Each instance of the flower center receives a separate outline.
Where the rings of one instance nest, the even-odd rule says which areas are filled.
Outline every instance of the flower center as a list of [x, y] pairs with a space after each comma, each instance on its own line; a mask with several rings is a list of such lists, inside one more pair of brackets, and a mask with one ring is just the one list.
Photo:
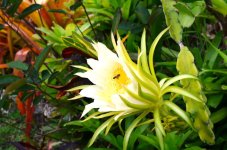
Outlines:
[[123, 87], [131, 82], [130, 80], [123, 69], [122, 65], [118, 63], [115, 65], [114, 66], [112, 74], [111, 84], [114, 92], [118, 93], [122, 93], [124, 90], [124, 88]]

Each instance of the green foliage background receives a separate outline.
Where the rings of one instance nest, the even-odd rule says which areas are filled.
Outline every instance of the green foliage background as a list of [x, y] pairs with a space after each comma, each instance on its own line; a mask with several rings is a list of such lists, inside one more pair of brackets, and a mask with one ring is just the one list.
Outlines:
[[[210, 111], [210, 118], [214, 125], [215, 145], [209, 145], [202, 142], [197, 133], [188, 128], [185, 124], [169, 124], [169, 131], [164, 139], [164, 148], [173, 150], [182, 149], [188, 150], [213, 149], [224, 149], [227, 145], [226, 125], [227, 107], [225, 99], [227, 95], [227, 31], [226, 27], [227, 23], [227, 0], [194, 0], [190, 1], [186, 0], [114, 0], [101, 0], [65, 1], [61, 7], [48, 10], [44, 4], [33, 4], [20, 12], [19, 7], [23, 0], [1, 0], [0, 5], [0, 27], [1, 42], [7, 41], [5, 36], [6, 26], [9, 26], [13, 33], [20, 35], [9, 23], [9, 18], [16, 22], [23, 22], [27, 28], [34, 30], [34, 36], [29, 38], [43, 48], [39, 56], [33, 52], [27, 61], [14, 61], [7, 50], [1, 63], [7, 64], [9, 68], [2, 68], [0, 76], [0, 138], [0, 149], [12, 149], [19, 146], [26, 147], [22, 142], [28, 142], [37, 149], [46, 149], [52, 143], [54, 149], [73, 149], [77, 148], [91, 150], [122, 149], [124, 133], [136, 116], [127, 117], [122, 123], [122, 130], [116, 123], [107, 135], [101, 133], [95, 143], [88, 149], [87, 144], [92, 135], [106, 119], [91, 119], [85, 122], [81, 122], [80, 116], [86, 104], [93, 100], [85, 98], [73, 101], [67, 100], [78, 93], [66, 92], [67, 89], [90, 82], [74, 76], [79, 69], [72, 68], [71, 65], [86, 65], [86, 58], [97, 58], [94, 48], [90, 45], [92, 41], [99, 41], [104, 43], [113, 50], [110, 34], [118, 32], [122, 38], [128, 36], [124, 43], [133, 61], [137, 61], [137, 53], [143, 29], [147, 29], [146, 46], [149, 47], [158, 34], [169, 25], [170, 27], [169, 33], [163, 36], [156, 48], [154, 58], [156, 74], [159, 79], [179, 75], [176, 68], [178, 55], [182, 49], [182, 44], [187, 47], [193, 55], [198, 77], [202, 86], [201, 90], [207, 98], [206, 104]], [[129, 140], [128, 149], [160, 149], [158, 141], [154, 131], [154, 124], [145, 124], [137, 127], [132, 133]], [[33, 116], [31, 138], [27, 140], [24, 134], [25, 120], [16, 107], [15, 98], [20, 91], [25, 93], [22, 99], [23, 103], [29, 95], [29, 91], [33, 94], [38, 90], [41, 94], [32, 101], [37, 110]], [[52, 17], [54, 24], [50, 27], [36, 24], [30, 20], [29, 15], [42, 9], [46, 8], [49, 14], [57, 13], [63, 15], [63, 20], [69, 20], [63, 25], [58, 24]], [[15, 68], [21, 70], [25, 78], [21, 79], [12, 73]], [[12, 45], [16, 50], [23, 48], [26, 44], [26, 40]], [[176, 99], [177, 103], [183, 108], [188, 107]], [[199, 112], [202, 121], [204, 114], [204, 112]], [[74, 17], [77, 12], [81, 12], [80, 16]], [[183, 63], [185, 58], [181, 58]]]

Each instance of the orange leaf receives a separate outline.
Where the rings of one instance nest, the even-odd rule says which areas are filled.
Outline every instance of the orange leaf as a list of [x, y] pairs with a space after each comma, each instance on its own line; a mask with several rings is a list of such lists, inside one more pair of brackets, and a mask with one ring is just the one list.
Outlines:
[[31, 50], [29, 49], [31, 48], [25, 47], [20, 50], [18, 51], [17, 52], [14, 59], [15, 61], [20, 60], [21, 61], [25, 61], [28, 54]]
[[[23, 62], [24, 61], [26, 60], [27, 56], [31, 50], [29, 49], [31, 48], [25, 47], [20, 50], [18, 51], [17, 52], [14, 59], [15, 61], [19, 61], [18, 60]], [[24, 77], [24, 73], [20, 70], [14, 68], [13, 71], [13, 73], [14, 75], [19, 77], [22, 78]]]
[[25, 109], [25, 105], [23, 103], [20, 99], [21, 99], [22, 94], [23, 93], [19, 92], [16, 98], [16, 102], [18, 110], [19, 110], [21, 115], [25, 115], [26, 111]]
[[59, 91], [56, 96], [56, 100], [57, 98], [58, 100], [62, 98], [60, 97], [62, 97], [68, 93], [65, 91]]
[[4, 69], [9, 67], [8, 66], [7, 64], [0, 64], [0, 69]]
[[28, 137], [30, 137], [31, 128], [32, 128], [31, 124], [33, 119], [33, 114], [35, 109], [32, 103], [32, 101], [34, 97], [35, 96], [32, 96], [28, 98], [25, 103], [26, 103], [26, 118], [25, 122], [26, 120], [26, 124], [25, 135]]
[[[48, 0], [47, 6], [51, 9], [65, 9], [64, 3], [70, 1], [68, 0], [57, 0], [59, 1], [52, 0]], [[66, 23], [66, 17], [68, 17], [64, 14], [58, 13], [53, 13], [55, 20], [59, 25], [64, 27]]]
[[50, 16], [45, 8], [41, 8], [40, 10], [40, 14], [42, 18], [45, 22], [48, 27], [51, 27], [53, 25], [52, 20]]
[[21, 22], [22, 23], [18, 23], [9, 21], [7, 23], [15, 32], [16, 30], [18, 34], [28, 43], [31, 48], [32, 46], [32, 51], [36, 53], [36, 54], [40, 54], [40, 53], [42, 50], [41, 46], [32, 39], [33, 32]]
[[[40, 16], [39, 17], [39, 12], [37, 11], [35, 11], [33, 12], [26, 17], [33, 21], [33, 23], [37, 25], [39, 27], [43, 26], [42, 25], [42, 22]], [[33, 3], [27, 0], [23, 0], [23, 1], [20, 5], [18, 11], [21, 12], [28, 7], [33, 4]]]

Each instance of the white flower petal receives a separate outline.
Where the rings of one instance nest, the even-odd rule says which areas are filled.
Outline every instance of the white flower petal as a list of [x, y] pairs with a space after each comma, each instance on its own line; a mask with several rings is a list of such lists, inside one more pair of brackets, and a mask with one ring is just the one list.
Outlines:
[[97, 87], [99, 86], [94, 85], [90, 85], [92, 86], [89, 86], [80, 91], [80, 95], [82, 95], [82, 96], [90, 98], [95, 99], [99, 98], [101, 96], [97, 93], [102, 93], [101, 89], [99, 88]]
[[118, 110], [116, 111], [130, 110], [131, 108], [126, 105], [125, 104], [122, 100], [118, 94], [114, 94], [113, 96], [112, 94], [112, 103], [116, 106], [114, 107]]
[[102, 80], [105, 79], [101, 77], [105, 75], [98, 74], [100, 73], [96, 70], [97, 71], [91, 70], [86, 72], [81, 73], [81, 72], [75, 74], [78, 76], [79, 76], [83, 78], [88, 78], [93, 84], [100, 85], [104, 85], [102, 84], [106, 82]]
[[133, 91], [138, 89], [136, 82], [132, 82], [128, 75], [131, 75], [128, 70], [128, 73], [124, 72], [128, 69], [123, 59], [121, 60], [117, 55], [107, 48], [104, 44], [100, 43], [94, 43], [93, 46], [96, 50], [98, 54], [98, 60], [90, 59], [86, 60], [88, 64], [92, 69], [82, 73], [75, 74], [81, 77], [89, 79], [94, 85], [92, 85], [81, 90], [80, 95], [94, 99], [93, 103], [86, 105], [85, 109], [82, 115], [83, 117], [87, 113], [94, 108], [98, 108], [98, 112], [105, 112], [116, 111], [123, 112], [128, 111], [126, 112], [135, 110], [127, 106], [122, 100], [119, 95], [120, 94], [127, 98], [130, 102], [139, 103], [129, 95], [125, 94], [125, 90], [124, 87], [131, 83], [134, 84], [129, 88]]
[[89, 66], [93, 69], [95, 69], [99, 67], [99, 62], [97, 60], [93, 59], [89, 58], [91, 59], [87, 59], [87, 62]]
[[95, 103], [91, 103], [86, 105], [84, 110], [81, 116], [81, 118], [85, 115], [91, 110], [94, 108], [98, 108], [96, 104]]
[[97, 43], [92, 44], [96, 51], [97, 51], [98, 55], [98, 59], [101, 60], [107, 60], [111, 58], [112, 60], [116, 60], [118, 59], [117, 55], [110, 50], [103, 44], [99, 42]]

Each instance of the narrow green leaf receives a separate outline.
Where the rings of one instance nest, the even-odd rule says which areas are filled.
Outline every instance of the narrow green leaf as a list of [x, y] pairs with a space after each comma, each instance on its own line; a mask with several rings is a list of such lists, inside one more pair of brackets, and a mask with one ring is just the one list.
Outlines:
[[76, 65], [72, 65], [72, 67], [73, 67], [84, 70], [84, 71], [88, 71], [91, 70], [91, 69], [84, 66]]
[[177, 81], [184, 79], [196, 79], [198, 78], [192, 75], [186, 74], [180, 74], [182, 75], [178, 75], [172, 78], [165, 82], [161, 88], [161, 90], [163, 90], [169, 86], [170, 85]]
[[152, 95], [155, 95], [158, 94], [152, 91], [157, 91], [158, 90], [157, 87], [152, 86], [153, 84], [151, 86], [150, 82], [146, 82], [144, 81], [140, 78], [133, 72], [132, 67], [128, 66], [130, 65], [126, 63], [127, 66], [130, 72], [133, 77], [133, 79], [134, 77], [136, 81], [143, 87], [149, 90], [150, 93], [152, 93]]
[[150, 89], [149, 91], [155, 94], [158, 94], [160, 89], [160, 88], [159, 84], [158, 84], [153, 76], [150, 76], [152, 75], [145, 72], [144, 71], [140, 63], [140, 57], [138, 60], [138, 66], [137, 64], [138, 68], [138, 75], [139, 73], [138, 78], [139, 78], [145, 83], [149, 83], [150, 85]]
[[158, 108], [157, 107], [154, 111], [153, 116], [154, 114], [155, 126], [155, 128], [156, 126], [164, 137], [166, 134], [163, 126], [161, 122], [160, 113]]
[[94, 143], [97, 137], [108, 125], [108, 124], [112, 122], [113, 119], [114, 121], [114, 116], [110, 118], [101, 125], [95, 132], [92, 137], [89, 141], [88, 146], [89, 147]]
[[137, 62], [137, 68], [139, 75], [138, 77], [145, 82], [152, 84], [153, 88], [154, 86], [154, 90], [156, 89], [160, 89], [160, 87], [158, 83], [154, 77], [154, 76], [151, 75], [149, 68], [149, 67], [147, 64], [148, 70], [150, 72], [146, 72], [144, 69], [145, 66], [142, 66], [142, 54], [143, 56], [142, 52], [138, 55]]
[[111, 128], [116, 121], [113, 119], [112, 120], [108, 125], [106, 128], [105, 134], [106, 136], [109, 132]]
[[75, 3], [74, 4], [70, 6], [70, 10], [75, 10], [81, 6], [82, 4], [82, 2], [80, 1], [75, 1]]
[[219, 49], [212, 44], [208, 39], [206, 36], [203, 36], [208, 43], [212, 46], [214, 50], [218, 52], [218, 53], [222, 58], [223, 59], [225, 64], [227, 64], [227, 55]]
[[92, 118], [96, 119], [99, 119], [112, 116], [115, 115], [116, 115], [120, 112], [113, 111], [115, 112], [109, 112], [105, 113], [101, 112], [103, 113], [97, 115]]
[[48, 45], [47, 48], [46, 46], [37, 58], [36, 61], [34, 65], [34, 68], [38, 71], [43, 64], [46, 58], [50, 51], [50, 47]]
[[131, 102], [125, 98], [120, 95], [121, 100], [126, 104], [124, 105], [126, 105], [131, 108], [135, 109], [142, 110], [150, 108], [150, 106], [149, 105], [145, 105], [144, 103], [144, 105], [140, 104], [136, 104]]
[[0, 24], [0, 30], [4, 29], [4, 25], [2, 24]]
[[142, 66], [146, 73], [150, 74], [150, 72], [148, 62], [147, 56], [146, 43], [146, 31], [144, 28], [141, 40], [141, 60]]
[[70, 92], [83, 89], [92, 85], [82, 85], [80, 86], [79, 86], [72, 88], [66, 91]]
[[213, 8], [214, 9], [225, 16], [227, 15], [227, 2], [224, 0], [211, 0]]
[[82, 121], [76, 120], [74, 121], [72, 121], [64, 124], [64, 126], [73, 125], [79, 126], [83, 126], [83, 125]]
[[15, 68], [21, 70], [27, 70], [28, 69], [28, 65], [20, 61], [13, 61], [6, 64], [11, 68]]
[[145, 25], [148, 24], [148, 23], [150, 19], [148, 18], [150, 18], [150, 14], [147, 7], [146, 8], [141, 0], [137, 5], [135, 11], [135, 15], [136, 13], [137, 17], [141, 23]]
[[64, 10], [60, 9], [52, 9], [48, 10], [48, 12], [55, 13], [67, 14], [68, 13]]
[[[224, 94], [219, 93], [217, 94], [213, 94], [208, 96], [207, 98], [208, 100], [207, 105], [214, 108], [218, 108], [216, 107], [222, 102]], [[212, 83], [210, 84], [214, 84], [216, 83]]]
[[112, 27], [111, 31], [114, 33], [117, 31], [119, 23], [120, 23], [121, 15], [121, 11], [119, 7], [116, 11], [115, 15], [114, 16], [113, 22], [112, 23]]
[[164, 150], [164, 144], [163, 135], [160, 130], [156, 125], [155, 127], [156, 135], [158, 139], [160, 148], [162, 150]]
[[[218, 59], [218, 55], [219, 55], [217, 51], [215, 50], [214, 49], [211, 45], [209, 45], [206, 50], [206, 53], [204, 59], [204, 64], [206, 64], [209, 69], [213, 69], [215, 68], [215, 64], [221, 60]], [[219, 32], [215, 34], [215, 38], [211, 40], [213, 41], [212, 42], [213, 46], [218, 47], [219, 47], [219, 46], [221, 43], [223, 39], [223, 36], [221, 32]], [[196, 57], [195, 59], [197, 60]]]
[[1, 6], [2, 8], [6, 8], [9, 2], [9, 0], [2, 0]]
[[150, 136], [139, 135], [139, 139], [143, 140], [143, 141], [147, 142], [153, 146], [157, 149], [159, 149], [159, 147], [157, 143], [156, 137], [155, 136], [149, 137]]
[[190, 130], [185, 133], [183, 135], [178, 142], [180, 148], [184, 143], [185, 143], [186, 139], [190, 138], [189, 137], [193, 132], [193, 130]]
[[148, 124], [140, 126], [138, 126], [138, 123], [134, 131], [131, 133], [129, 142], [128, 143], [128, 149], [131, 150], [136, 149], [133, 147], [137, 147], [137, 144], [138, 138], [141, 134], [145, 133], [146, 135], [146, 131], [150, 129], [148, 129], [149, 125]]
[[129, 95], [137, 100], [141, 101], [139, 102], [146, 103], [148, 105], [150, 105], [150, 107], [154, 105], [153, 104], [152, 101], [157, 102], [158, 96], [157, 98], [153, 97], [150, 97], [149, 100], [145, 99], [142, 97], [141, 97], [135, 93], [135, 92], [130, 90], [126, 88], [125, 89], [126, 91]]
[[79, 95], [78, 95], [74, 97], [67, 100], [77, 100], [84, 97], [85, 96]]
[[160, 39], [169, 28], [169, 27], [165, 29], [160, 33], [159, 34], [155, 39], [152, 44], [150, 48], [149, 55], [149, 65], [152, 76], [154, 77], [157, 82], [158, 82], [156, 75], [155, 76], [154, 64], [153, 60], [154, 54], [155, 49], [157, 44]]
[[184, 120], [188, 123], [191, 128], [193, 128], [192, 122], [191, 121], [187, 114], [186, 115], [185, 111], [183, 111], [180, 107], [173, 103], [169, 101], [165, 101], [164, 104], [170, 108], [172, 110]]
[[22, 86], [26, 84], [26, 79], [20, 79], [16, 81], [7, 86], [5, 90], [5, 94], [8, 94], [14, 90], [15, 90]]
[[127, 0], [123, 3], [122, 10], [122, 15], [123, 19], [127, 20], [129, 16], [130, 9], [131, 5], [131, 1], [133, 0]]
[[86, 8], [87, 12], [94, 13], [94, 14], [98, 14], [106, 16], [110, 18], [113, 18], [113, 14], [109, 11], [108, 11], [104, 8]]
[[13, 17], [17, 10], [19, 6], [22, 2], [24, 0], [17, 0], [15, 1], [11, 2], [13, 1], [10, 2], [11, 4], [9, 8], [7, 9], [6, 13], [12, 17]]
[[198, 97], [197, 97], [191, 93], [184, 89], [176, 86], [170, 86], [166, 88], [162, 91], [161, 95], [163, 95], [169, 92], [180, 94], [180, 95], [188, 97], [194, 100], [199, 102], [203, 102], [203, 100], [202, 100]]
[[16, 81], [21, 78], [19, 78], [19, 77], [11, 75], [3, 75], [1, 76], [0, 77], [0, 85], [6, 85]]
[[94, 113], [88, 116], [88, 117], [81, 121], [81, 122], [85, 122], [93, 118], [98, 115], [104, 113], [102, 112], [94, 112]]
[[160, 87], [162, 88], [164, 84], [168, 79], [169, 78], [164, 78], [160, 80], [159, 83]]
[[37, 10], [38, 10], [42, 8], [42, 5], [38, 4], [33, 4], [23, 10], [21, 14], [18, 15], [18, 18], [21, 19], [25, 18], [27, 16]]
[[147, 111], [144, 112], [135, 119], [131, 124], [126, 131], [123, 142], [123, 150], [127, 150], [128, 142], [131, 134], [133, 130], [136, 126], [149, 112], [145, 112]]
[[212, 113], [210, 118], [211, 120], [214, 124], [217, 123], [222, 120], [226, 118], [227, 116], [227, 107], [225, 107], [221, 108], [221, 109], [217, 111]]

